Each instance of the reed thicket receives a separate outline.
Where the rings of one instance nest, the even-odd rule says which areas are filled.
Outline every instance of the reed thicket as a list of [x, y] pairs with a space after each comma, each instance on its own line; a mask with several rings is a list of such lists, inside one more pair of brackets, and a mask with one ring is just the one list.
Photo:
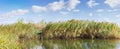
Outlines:
[[[107, 39], [112, 38], [120, 38], [120, 32], [119, 28], [120, 29], [117, 25], [113, 23], [103, 22], [85, 21], [81, 20], [70, 20], [62, 22], [58, 22], [45, 24], [46, 23], [42, 24], [38, 24], [28, 23], [23, 23], [22, 19], [21, 21], [20, 19], [17, 23], [4, 25], [0, 25], [0, 49], [26, 49], [26, 47], [24, 43], [23, 42], [23, 45], [21, 41], [23, 40], [23, 41], [25, 40], [30, 41], [39, 37], [43, 37], [44, 39], [57, 38], [64, 38], [62, 39], [69, 38], [93, 38], [91, 39], [98, 38], [106, 38], [104, 39], [109, 38]], [[42, 21], [41, 23], [43, 23]], [[22, 44], [23, 46], [21, 46]], [[31, 46], [33, 46], [32, 44]]]
[[46, 25], [45, 30], [44, 28], [42, 34], [43, 38], [93, 38], [91, 39], [96, 38], [105, 38], [103, 39], [110, 38], [119, 38], [120, 36], [119, 28], [116, 24], [107, 22], [98, 22], [90, 21], [76, 20], [68, 20], [70, 21], [62, 22], [50, 23]]
[[37, 38], [38, 38], [38, 33], [39, 33], [42, 31], [38, 29], [34, 24], [30, 23], [23, 23], [22, 19], [21, 21], [20, 19], [17, 23], [4, 25], [0, 25], [0, 49], [24, 49], [26, 48], [21, 48], [19, 44], [23, 44], [20, 42], [25, 39], [29, 41], [30, 40]]

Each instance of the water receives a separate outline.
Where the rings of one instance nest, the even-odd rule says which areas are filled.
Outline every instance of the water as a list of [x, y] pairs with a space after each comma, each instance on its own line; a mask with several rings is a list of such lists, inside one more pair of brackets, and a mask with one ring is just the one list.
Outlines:
[[29, 49], [120, 49], [120, 40], [108, 40], [98, 39], [94, 40], [88, 39], [69, 39], [65, 40], [64, 38], [64, 40], [60, 39], [54, 39], [52, 40], [42, 40], [44, 41], [38, 40], [26, 41], [23, 43], [21, 47]]

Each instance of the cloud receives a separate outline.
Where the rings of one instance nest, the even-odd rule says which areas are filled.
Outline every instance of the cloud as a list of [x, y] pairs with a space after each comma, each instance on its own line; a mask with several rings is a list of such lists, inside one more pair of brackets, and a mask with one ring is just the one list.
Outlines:
[[119, 9], [110, 9], [112, 10], [108, 10], [108, 12], [114, 12], [118, 10]]
[[112, 8], [114, 8], [120, 5], [120, 0], [106, 0], [104, 3], [108, 5]]
[[50, 3], [45, 6], [41, 6], [35, 5], [32, 6], [32, 11], [37, 12], [51, 11], [57, 11], [64, 10], [77, 12], [80, 10], [76, 10], [76, 6], [80, 3], [80, 0], [69, 0], [65, 2], [64, 0], [60, 0], [55, 2]]
[[60, 12], [60, 14], [65, 15], [69, 13], [70, 12]]
[[80, 12], [80, 10], [76, 9], [71, 11], [75, 12]]
[[55, 2], [48, 4], [48, 8], [53, 11], [55, 11], [60, 10], [64, 8], [64, 3], [65, 5], [64, 0], [60, 0], [59, 2]]
[[65, 0], [61, 0], [57, 2], [49, 3], [48, 5], [44, 6], [33, 5], [32, 7], [32, 11], [35, 12], [43, 12], [48, 10], [53, 11], [57, 11], [63, 9], [65, 4], [64, 1]]
[[95, 6], [100, 4], [98, 3], [96, 3], [95, 0], [89, 0], [87, 3], [90, 8], [91, 8]]
[[115, 16], [115, 17], [120, 18], [120, 14], [116, 15]]
[[103, 21], [109, 22], [113, 22], [109, 19], [111, 18], [104, 18]]
[[80, 0], [69, 0], [67, 5], [67, 9], [70, 10], [72, 10], [76, 8], [76, 7], [80, 2]]
[[93, 13], [90, 13], [87, 15], [92, 16], [93, 16]]
[[29, 10], [17, 9], [18, 10], [13, 10], [7, 13], [0, 15], [1, 20], [3, 18], [5, 18], [13, 16], [17, 16], [24, 15], [29, 12]]
[[45, 7], [34, 5], [32, 7], [33, 12], [40, 12], [47, 11], [47, 8]]
[[99, 9], [95, 12], [103, 12], [105, 10], [103, 9]]

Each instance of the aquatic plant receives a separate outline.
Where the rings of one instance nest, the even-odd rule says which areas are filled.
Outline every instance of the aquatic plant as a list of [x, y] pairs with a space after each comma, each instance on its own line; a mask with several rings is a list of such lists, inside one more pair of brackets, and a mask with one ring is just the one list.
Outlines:
[[19, 45], [23, 44], [20, 42], [26, 39], [27, 41], [38, 38], [38, 33], [39, 33], [42, 31], [38, 29], [36, 25], [35, 27], [35, 24], [31, 23], [24, 23], [22, 22], [24, 21], [20, 20], [16, 23], [12, 24], [0, 25], [0, 49], [26, 49], [24, 48], [23, 48]]
[[60, 22], [50, 23], [46, 25], [45, 29], [43, 29], [42, 34], [43, 38], [93, 38], [91, 39], [96, 38], [105, 38], [103, 39], [110, 38], [119, 38], [120, 37], [119, 34], [120, 36], [119, 28], [115, 23], [103, 22], [98, 22], [90, 21], [76, 20], [68, 20], [70, 21]]

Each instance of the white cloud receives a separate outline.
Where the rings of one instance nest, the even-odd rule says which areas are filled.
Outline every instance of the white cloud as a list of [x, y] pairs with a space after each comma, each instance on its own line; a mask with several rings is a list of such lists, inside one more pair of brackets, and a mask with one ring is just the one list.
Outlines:
[[87, 15], [92, 16], [93, 16], [93, 13], [90, 13]]
[[116, 8], [114, 7], [120, 6], [120, 0], [106, 0], [104, 3], [109, 5], [111, 8]]
[[111, 18], [104, 18], [103, 21], [109, 22], [113, 22], [109, 19]]
[[60, 14], [65, 15], [69, 13], [70, 12], [60, 12]]
[[64, 0], [60, 0], [59, 2], [55, 2], [48, 4], [48, 8], [53, 11], [55, 11], [60, 10], [64, 8], [64, 3], [65, 5]]
[[64, 0], [60, 0], [55, 2], [54, 2], [47, 4], [49, 5], [43, 6], [33, 5], [32, 8], [33, 11], [36, 12], [50, 11], [56, 11], [65, 10], [77, 12], [80, 10], [76, 10], [76, 6], [80, 3], [80, 0], [69, 0], [65, 2]]
[[99, 3], [96, 3], [95, 0], [89, 0], [87, 3], [90, 8], [91, 6], [91, 8], [97, 5], [99, 5]]
[[80, 0], [69, 0], [67, 4], [67, 8], [68, 10], [72, 10], [76, 8], [76, 7], [80, 2]]
[[17, 10], [13, 10], [7, 13], [0, 15], [1, 20], [3, 18], [12, 17], [10, 16], [15, 16], [24, 15], [30, 11], [27, 10], [19, 9]]
[[75, 12], [80, 12], [80, 10], [76, 9], [71, 11]]
[[108, 12], [114, 12], [118, 10], [119, 9], [110, 9], [112, 10], [108, 10]]
[[115, 17], [120, 18], [120, 14], [116, 15], [115, 16]]
[[33, 12], [40, 12], [47, 11], [47, 8], [45, 7], [34, 5], [32, 7]]
[[103, 12], [105, 10], [103, 9], [99, 9], [95, 12]]

